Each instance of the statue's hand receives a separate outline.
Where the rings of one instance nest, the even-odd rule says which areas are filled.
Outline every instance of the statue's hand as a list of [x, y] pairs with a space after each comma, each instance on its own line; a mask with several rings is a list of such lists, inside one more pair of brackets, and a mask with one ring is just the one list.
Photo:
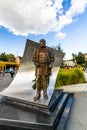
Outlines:
[[49, 66], [49, 68], [52, 68], [53, 66], [53, 62], [51, 62]]
[[35, 64], [38, 68], [40, 66], [39, 63], [36, 62]]

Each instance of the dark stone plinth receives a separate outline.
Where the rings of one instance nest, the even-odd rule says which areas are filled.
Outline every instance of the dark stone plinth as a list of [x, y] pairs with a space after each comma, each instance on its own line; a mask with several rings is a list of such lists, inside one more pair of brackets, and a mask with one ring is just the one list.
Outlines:
[[37, 111], [39, 113], [46, 114], [50, 114], [55, 108], [58, 103], [62, 97], [63, 95], [63, 91], [61, 90], [58, 91], [54, 90], [53, 94], [49, 103], [47, 106], [43, 105], [43, 106], [39, 104], [40, 105], [37, 104], [36, 106], [36, 103], [30, 103], [32, 104], [25, 102], [27, 101], [19, 100], [15, 99], [15, 100], [12, 98], [8, 98], [10, 97], [3, 96], [2, 100], [5, 102], [12, 104], [13, 104], [24, 107], [28, 109], [30, 109], [36, 112]]
[[[56, 127], [59, 122], [60, 118], [65, 106], [69, 96], [68, 93], [64, 93], [58, 102], [56, 100], [58, 99], [55, 98], [53, 99], [56, 99], [55, 102], [56, 103], [53, 103], [54, 101], [52, 98], [53, 101], [49, 103], [51, 104], [56, 104], [52, 111], [51, 110], [49, 114], [39, 113], [39, 112], [32, 109], [27, 108], [29, 107], [25, 107], [18, 105], [14, 104], [10, 104], [3, 101], [5, 100], [1, 100], [0, 107], [0, 127], [5, 128], [3, 127], [7, 127], [7, 129], [6, 130], [9, 128], [12, 130], [15, 128], [15, 130], [16, 130], [17, 127], [17, 130], [27, 129], [30, 130], [56, 130]], [[54, 91], [54, 95], [56, 95], [57, 97], [58, 91]], [[12, 129], [11, 127], [12, 127], [13, 127]], [[59, 95], [60, 97], [60, 94]]]

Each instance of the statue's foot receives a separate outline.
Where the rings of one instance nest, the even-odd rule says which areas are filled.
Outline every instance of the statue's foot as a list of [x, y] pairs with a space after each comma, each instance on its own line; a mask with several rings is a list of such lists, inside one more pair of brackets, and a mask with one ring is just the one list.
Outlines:
[[46, 93], [44, 96], [45, 101], [46, 100], [48, 99], [48, 95]]
[[34, 98], [32, 99], [35, 101], [39, 99], [40, 98], [40, 94], [36, 94]]

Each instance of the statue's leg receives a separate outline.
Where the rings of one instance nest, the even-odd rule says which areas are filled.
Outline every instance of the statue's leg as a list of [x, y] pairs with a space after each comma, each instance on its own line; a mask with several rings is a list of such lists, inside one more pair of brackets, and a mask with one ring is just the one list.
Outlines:
[[43, 76], [43, 91], [44, 99], [48, 99], [47, 91], [48, 81], [48, 76]]
[[37, 75], [36, 78], [36, 95], [34, 97], [34, 101], [38, 100], [40, 97], [41, 90], [40, 85], [40, 75]]

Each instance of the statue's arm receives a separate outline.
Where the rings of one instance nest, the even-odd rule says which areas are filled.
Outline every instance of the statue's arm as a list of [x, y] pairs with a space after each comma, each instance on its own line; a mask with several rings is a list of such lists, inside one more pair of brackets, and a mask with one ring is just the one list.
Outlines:
[[51, 62], [50, 63], [49, 68], [52, 68], [55, 61], [55, 59], [54, 55], [52, 51], [50, 51], [50, 58]]
[[32, 60], [37, 67], [39, 67], [38, 58], [38, 53], [37, 55], [38, 51], [36, 48], [34, 51]]

